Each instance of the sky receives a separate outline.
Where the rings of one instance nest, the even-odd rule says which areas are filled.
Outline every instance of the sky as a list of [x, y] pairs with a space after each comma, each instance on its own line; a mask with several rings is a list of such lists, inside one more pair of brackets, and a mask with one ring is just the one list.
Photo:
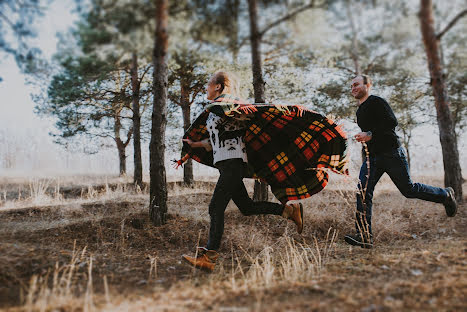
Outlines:
[[[0, 65], [3, 80], [0, 84], [0, 100], [2, 104], [2, 111], [0, 115], [0, 125], [11, 127], [33, 127], [50, 125], [50, 121], [44, 121], [34, 114], [33, 109], [35, 105], [30, 96], [32, 89], [25, 84], [25, 79], [18, 69], [13, 57], [9, 56], [2, 59]], [[53, 1], [47, 11], [46, 15], [38, 20], [38, 37], [34, 39], [33, 44], [38, 46], [44, 55], [48, 58], [52, 56], [56, 49], [57, 40], [56, 33], [67, 30], [77, 19], [77, 15], [72, 13], [74, 7], [73, 1], [67, 0], [62, 0], [58, 1]]]

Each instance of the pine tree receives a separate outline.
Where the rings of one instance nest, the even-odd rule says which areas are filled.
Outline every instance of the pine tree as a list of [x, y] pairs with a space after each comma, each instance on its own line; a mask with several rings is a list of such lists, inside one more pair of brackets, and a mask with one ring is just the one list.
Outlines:
[[[169, 85], [168, 99], [172, 102], [181, 107], [183, 118], [183, 128], [186, 132], [191, 124], [191, 106], [196, 101], [197, 97], [205, 88], [208, 79], [208, 75], [203, 65], [208, 62], [196, 49], [194, 50], [187, 47], [181, 47], [179, 46], [172, 55], [169, 67], [169, 75], [168, 79]], [[194, 179], [193, 174], [193, 169], [192, 160], [190, 159], [184, 164], [184, 184], [191, 185]]]
[[131, 76], [131, 90], [132, 104], [130, 109], [132, 114], [134, 169], [134, 183], [142, 187], [141, 127], [141, 113], [147, 109], [145, 105], [141, 106], [141, 95], [150, 93], [151, 84], [148, 73], [151, 69], [151, 57], [152, 39], [150, 35], [153, 18], [151, 14], [153, 6], [148, 4], [143, 1], [133, 0], [129, 3], [125, 1], [93, 0], [90, 4], [87, 13], [83, 15], [84, 21], [79, 29], [80, 39], [84, 51], [109, 62], [115, 68], [119, 68], [126, 71]]
[[93, 57], [77, 57], [67, 56], [61, 62], [62, 68], [61, 72], [53, 77], [48, 89], [48, 95], [49, 101], [42, 102], [36, 106], [37, 113], [52, 116], [57, 119], [56, 126], [58, 133], [54, 134], [56, 143], [67, 145], [72, 139], [77, 138], [87, 137], [93, 141], [94, 147], [88, 152], [95, 153], [102, 146], [106, 146], [106, 140], [110, 138], [115, 142], [118, 151], [120, 166], [120, 174], [126, 174], [126, 159], [125, 148], [129, 144], [132, 134], [132, 127], [127, 121], [130, 117], [129, 113], [131, 98], [129, 94], [129, 76], [121, 72], [109, 71], [106, 63], [101, 62]]
[[154, 36], [154, 44], [153, 61], [154, 65], [153, 84], [154, 99], [152, 117], [152, 123], [150, 149], [150, 205], [149, 210], [150, 218], [154, 225], [161, 225], [165, 223], [167, 212], [167, 191], [165, 161], [165, 135], [167, 119], [167, 95], [168, 79], [167, 62], [168, 38], [168, 0], [156, 0], [156, 8], [155, 10], [156, 24]]
[[433, 7], [431, 0], [421, 0], [420, 5], [420, 14], [419, 12], [421, 31], [426, 54], [436, 108], [443, 158], [445, 176], [444, 178], [446, 186], [450, 186], [455, 190], [457, 201], [462, 202], [462, 176], [459, 158], [459, 154], [452, 116], [449, 107], [449, 100], [440, 56], [439, 41], [446, 32], [461, 15], [459, 15], [450, 23], [446, 29], [436, 35], [434, 25]]

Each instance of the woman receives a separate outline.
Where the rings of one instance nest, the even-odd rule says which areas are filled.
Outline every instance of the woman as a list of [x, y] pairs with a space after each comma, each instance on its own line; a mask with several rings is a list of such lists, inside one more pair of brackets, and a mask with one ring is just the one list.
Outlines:
[[[214, 269], [224, 229], [224, 213], [228, 203], [232, 199], [243, 215], [275, 214], [291, 220], [296, 224], [298, 233], [302, 233], [303, 225], [303, 208], [301, 204], [294, 204], [286, 205], [269, 202], [254, 202], [249, 196], [243, 182], [246, 171], [246, 166], [248, 161], [244, 137], [246, 129], [245, 121], [210, 112], [206, 120], [206, 128], [209, 134], [209, 138], [201, 141], [194, 141], [188, 138], [182, 140], [193, 149], [203, 148], [208, 153], [212, 153], [212, 163], [219, 170], [220, 174], [209, 207], [210, 223], [209, 238], [206, 247], [199, 248], [196, 257], [183, 255], [183, 259], [196, 267], [210, 271]], [[207, 85], [207, 98], [215, 103], [231, 104], [240, 103], [238, 81], [234, 75], [227, 72], [219, 71], [212, 76]]]

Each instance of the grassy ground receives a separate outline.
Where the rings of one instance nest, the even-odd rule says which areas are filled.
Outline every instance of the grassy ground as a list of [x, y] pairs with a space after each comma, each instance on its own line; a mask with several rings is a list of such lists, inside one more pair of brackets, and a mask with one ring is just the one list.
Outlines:
[[[405, 199], [386, 178], [378, 186], [375, 196], [374, 215], [375, 247], [372, 251], [351, 247], [343, 243], [343, 235], [353, 230], [354, 196], [354, 180], [335, 178], [324, 191], [305, 201], [305, 227], [302, 236], [296, 233], [293, 224], [277, 216], [244, 217], [231, 202], [226, 213], [226, 223], [220, 261], [213, 274], [202, 273], [181, 262], [182, 253], [194, 253], [195, 247], [206, 243], [209, 220], [207, 208], [214, 184], [206, 182], [189, 189], [171, 184], [169, 199], [169, 217], [166, 225], [156, 228], [149, 223], [147, 211], [147, 195], [144, 190], [135, 191], [123, 186], [126, 181], [116, 181], [117, 187], [85, 187], [78, 197], [65, 199], [57, 192], [46, 192], [44, 187], [36, 187], [17, 181], [2, 181], [5, 194], [21, 187], [31, 191], [20, 200], [3, 200], [0, 207], [0, 306], [3, 310], [20, 311], [85, 311], [100, 310], [157, 311], [204, 310], [221, 311], [391, 311], [395, 310], [446, 311], [467, 311], [467, 221], [466, 204], [461, 205], [456, 218], [446, 218], [443, 205]], [[419, 177], [418, 181], [439, 185], [441, 180]], [[54, 189], [54, 182], [49, 181], [46, 187]]]

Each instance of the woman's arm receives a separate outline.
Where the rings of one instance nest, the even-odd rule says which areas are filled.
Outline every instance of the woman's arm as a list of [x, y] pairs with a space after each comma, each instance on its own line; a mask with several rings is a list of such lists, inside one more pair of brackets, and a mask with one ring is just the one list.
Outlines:
[[212, 147], [209, 141], [209, 139], [207, 139], [200, 141], [195, 142], [190, 139], [182, 139], [182, 141], [187, 143], [188, 144], [193, 148], [197, 148], [202, 147], [206, 149], [208, 151], [212, 150]]

